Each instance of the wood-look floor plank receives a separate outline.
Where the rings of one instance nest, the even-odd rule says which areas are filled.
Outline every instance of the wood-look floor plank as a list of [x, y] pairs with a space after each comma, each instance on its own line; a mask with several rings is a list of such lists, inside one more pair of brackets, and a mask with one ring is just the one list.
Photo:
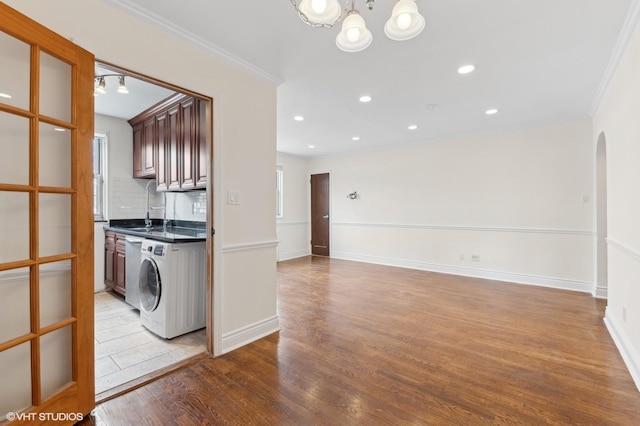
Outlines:
[[309, 257], [278, 263], [280, 332], [216, 358], [206, 358], [122, 396], [101, 404], [87, 423], [115, 425], [141, 424], [284, 425], [474, 425], [479, 424], [640, 425], [640, 395], [603, 323], [606, 301], [594, 299], [588, 294], [316, 257]]

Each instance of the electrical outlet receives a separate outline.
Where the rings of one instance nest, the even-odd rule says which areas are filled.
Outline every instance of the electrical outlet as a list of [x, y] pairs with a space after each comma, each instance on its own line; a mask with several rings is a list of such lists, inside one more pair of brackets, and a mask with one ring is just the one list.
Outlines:
[[465, 259], [465, 253], [461, 252], [459, 255], [459, 260], [464, 261]]
[[479, 262], [480, 260], [480, 259], [479, 255], [475, 254], [472, 254], [471, 257], [471, 261], [475, 262]]
[[623, 306], [622, 311], [622, 316], [623, 322], [627, 323], [627, 307], [625, 306]]

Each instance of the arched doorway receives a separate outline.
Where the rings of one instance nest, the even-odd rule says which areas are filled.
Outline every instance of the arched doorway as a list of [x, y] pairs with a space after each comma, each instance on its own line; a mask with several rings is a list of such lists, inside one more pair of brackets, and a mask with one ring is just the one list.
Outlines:
[[597, 200], [596, 209], [596, 230], [597, 234], [596, 269], [596, 280], [595, 297], [607, 298], [607, 283], [608, 271], [607, 267], [608, 263], [607, 258], [607, 176], [606, 151], [606, 139], [603, 131], [598, 137], [596, 149], [596, 196]]

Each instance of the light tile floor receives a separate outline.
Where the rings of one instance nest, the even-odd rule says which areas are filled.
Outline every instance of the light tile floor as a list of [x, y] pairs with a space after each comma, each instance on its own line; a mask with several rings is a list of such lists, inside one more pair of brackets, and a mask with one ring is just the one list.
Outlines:
[[108, 292], [100, 292], [95, 294], [95, 381], [96, 394], [100, 393], [152, 372], [176, 363], [206, 350], [206, 329], [200, 330], [168, 340], [156, 336], [141, 325], [139, 311], [135, 310], [121, 298]]

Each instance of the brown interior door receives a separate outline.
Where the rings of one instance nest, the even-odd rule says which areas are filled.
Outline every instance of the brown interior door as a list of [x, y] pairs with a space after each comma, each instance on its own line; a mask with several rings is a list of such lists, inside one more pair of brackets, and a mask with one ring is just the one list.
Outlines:
[[317, 255], [326, 256], [330, 256], [330, 220], [329, 216], [330, 182], [330, 178], [329, 173], [311, 175], [311, 238], [312, 254]]
[[92, 156], [94, 59], [93, 55], [0, 2], [0, 165], [0, 420], [16, 420], [22, 424], [72, 424], [95, 407], [94, 387], [93, 224]]

